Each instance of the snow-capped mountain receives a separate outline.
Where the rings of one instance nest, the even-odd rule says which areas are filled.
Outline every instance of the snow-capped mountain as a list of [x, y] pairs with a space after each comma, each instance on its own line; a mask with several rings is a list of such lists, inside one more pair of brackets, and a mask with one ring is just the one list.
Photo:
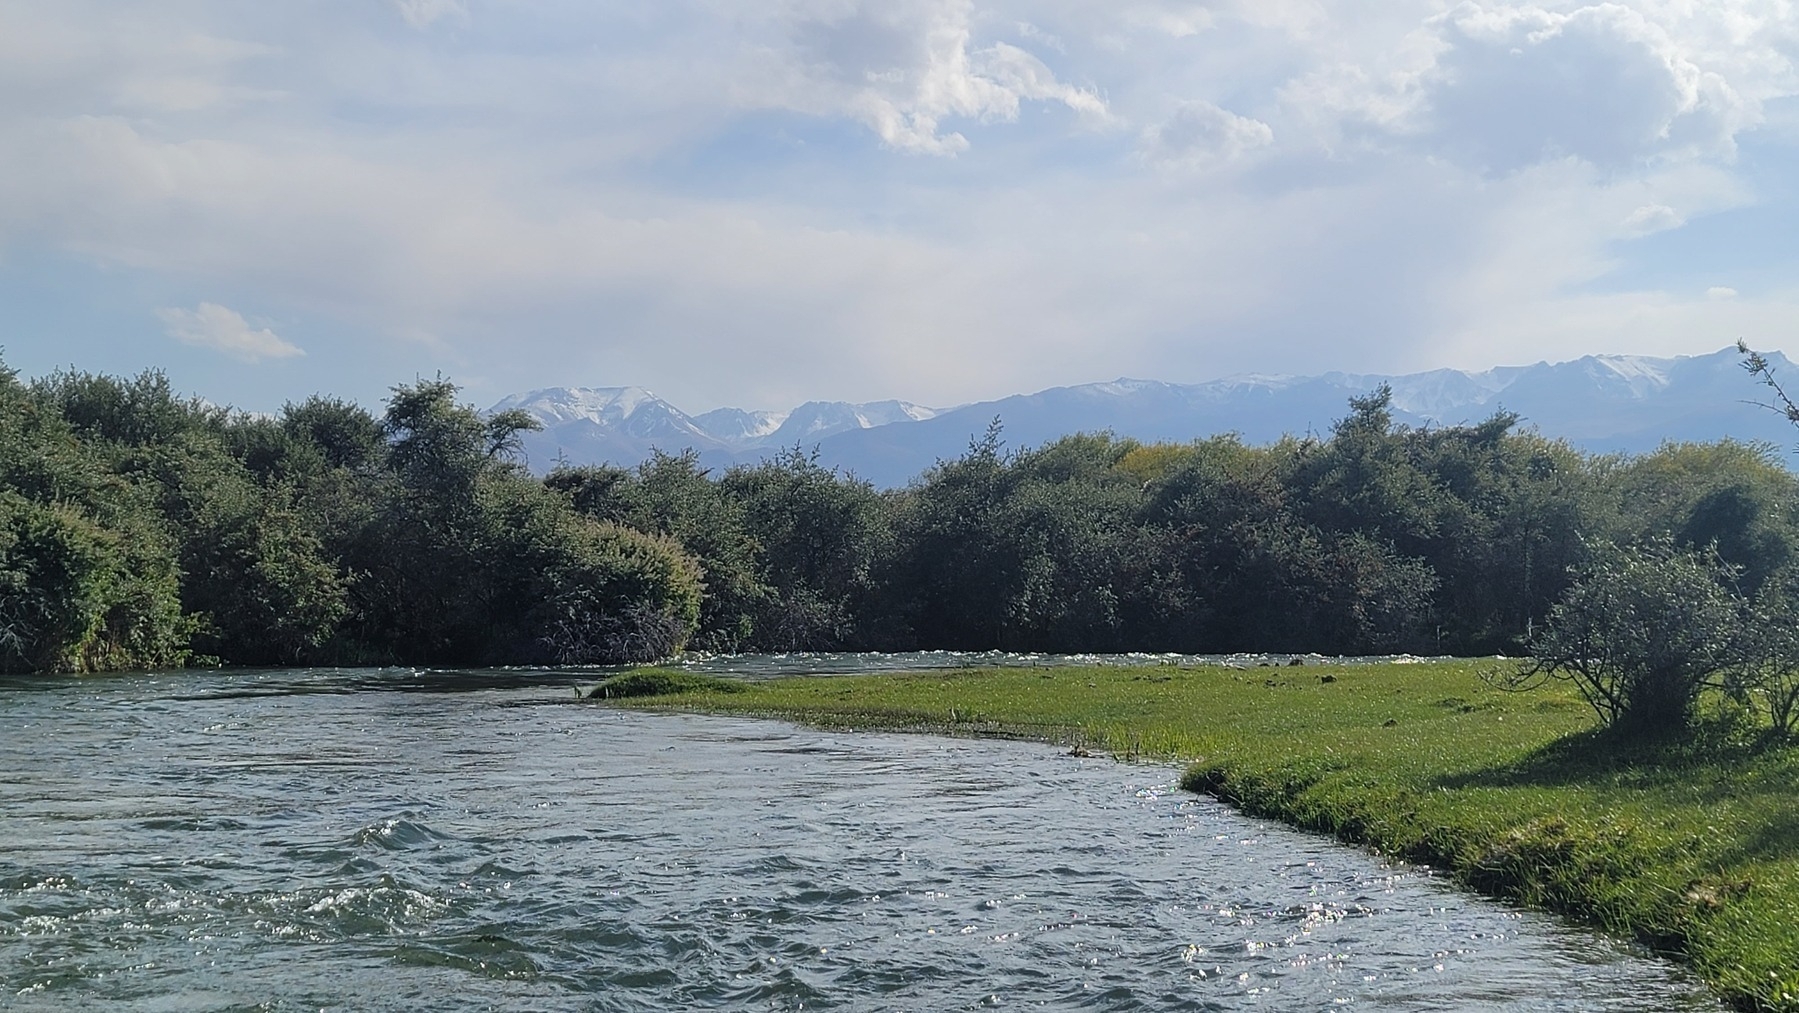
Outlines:
[[638, 387], [572, 388], [563, 387], [543, 389], [505, 398], [489, 410], [493, 412], [522, 408], [549, 427], [586, 423], [627, 436], [651, 440], [682, 439], [711, 440], [712, 435], [692, 418], [646, 389]]
[[871, 428], [898, 422], [921, 421], [939, 415], [937, 410], [898, 400], [888, 400], [862, 404], [816, 401], [808, 402], [793, 410], [764, 442], [785, 448], [797, 442], [815, 441], [847, 430]]
[[782, 428], [790, 413], [767, 411], [751, 411], [735, 408], [719, 408], [693, 417], [693, 422], [707, 433], [729, 445], [749, 446], [772, 435]]
[[761, 451], [810, 446], [844, 431], [933, 418], [937, 410], [899, 400], [862, 403], [813, 401], [788, 412], [755, 411], [726, 407], [691, 416], [642, 387], [554, 387], [508, 396], [489, 409], [490, 413], [521, 408], [544, 424], [544, 430], [524, 437], [529, 463], [541, 470], [560, 462], [634, 464], [648, 458], [656, 448], [672, 453], [694, 449], [709, 466], [723, 466], [765, 456]]
[[[898, 400], [869, 403], [809, 402], [789, 412], [755, 412], [726, 407], [691, 417], [642, 388], [554, 388], [505, 398], [494, 409], [524, 408], [547, 426], [526, 440], [533, 467], [544, 469], [557, 462], [636, 464], [657, 448], [673, 453], [692, 448], [711, 468], [753, 462], [784, 448], [817, 449], [820, 463], [850, 471], [880, 486], [900, 486], [940, 460], [957, 457], [998, 416], [1008, 447], [1031, 447], [1073, 432], [1105, 431], [1145, 441], [1185, 441], [1231, 431], [1253, 444], [1291, 435], [1325, 435], [1348, 411], [1347, 400], [1389, 384], [1396, 422], [1417, 426], [1446, 426], [1480, 421], [1498, 411], [1514, 412], [1545, 434], [1599, 452], [1652, 450], [1663, 441], [1703, 441], [1729, 437], [1791, 445], [1799, 436], [1782, 417], [1756, 405], [1765, 393], [1743, 369], [1734, 348], [1706, 355], [1665, 358], [1622, 355], [1589, 356], [1568, 362], [1499, 367], [1477, 372], [1443, 369], [1397, 376], [1332, 372], [1316, 376], [1246, 374], [1193, 385], [1130, 379], [1057, 388], [939, 411]], [[1767, 354], [1776, 369], [1799, 384], [1791, 363], [1778, 353]]]

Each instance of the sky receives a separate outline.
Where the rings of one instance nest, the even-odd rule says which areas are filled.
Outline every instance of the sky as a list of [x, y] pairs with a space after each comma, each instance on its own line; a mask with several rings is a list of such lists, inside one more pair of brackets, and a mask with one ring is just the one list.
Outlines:
[[180, 390], [257, 412], [322, 391], [377, 406], [393, 384], [445, 374], [477, 405], [544, 386], [646, 386], [688, 411], [896, 397], [936, 407], [1121, 376], [1195, 383], [1237, 373], [1398, 372], [1566, 360], [1590, 353], [1703, 354], [1736, 342], [1781, 349], [1799, 316], [1799, 17], [1791, 0], [1640, 0], [1604, 4], [1284, 0], [735, 0], [158, 0], [0, 0], [0, 359], [28, 377], [63, 368], [119, 374], [160, 368]]

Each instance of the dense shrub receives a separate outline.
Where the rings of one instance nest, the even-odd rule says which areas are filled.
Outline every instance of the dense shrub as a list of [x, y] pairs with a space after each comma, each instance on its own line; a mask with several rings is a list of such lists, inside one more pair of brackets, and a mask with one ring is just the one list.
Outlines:
[[107, 529], [68, 504], [35, 504], [10, 491], [0, 491], [0, 671], [85, 672], [176, 664], [184, 658], [187, 625], [180, 612], [175, 565], [162, 546], [134, 544], [129, 535]]
[[1711, 551], [1693, 552], [1660, 540], [1637, 546], [1601, 546], [1529, 644], [1533, 657], [1506, 677], [1511, 686], [1524, 687], [1548, 678], [1571, 682], [1607, 725], [1641, 736], [1657, 737], [1682, 733], [1691, 726], [1702, 690], [1727, 687], [1731, 673], [1748, 661], [1749, 605], [1735, 589], [1736, 571]]

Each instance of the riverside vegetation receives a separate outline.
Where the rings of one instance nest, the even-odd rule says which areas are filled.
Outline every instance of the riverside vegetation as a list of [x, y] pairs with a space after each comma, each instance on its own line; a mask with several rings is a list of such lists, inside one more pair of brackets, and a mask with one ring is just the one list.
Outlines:
[[1784, 615], [1799, 549], [1799, 484], [1770, 447], [1739, 444], [1671, 445], [1642, 457], [1594, 456], [1529, 431], [1504, 412], [1472, 425], [1417, 430], [1393, 423], [1386, 390], [1355, 399], [1328, 435], [1250, 447], [1230, 436], [1157, 446], [1091, 433], [1008, 452], [997, 425], [903, 489], [886, 491], [818, 466], [798, 448], [766, 463], [710, 474], [691, 456], [661, 455], [637, 468], [557, 467], [539, 479], [519, 461], [517, 435], [536, 423], [515, 411], [484, 418], [440, 378], [395, 387], [381, 415], [323, 395], [259, 417], [179, 396], [157, 372], [128, 379], [65, 371], [27, 383], [0, 367], [0, 671], [89, 671], [193, 664], [576, 664], [648, 661], [687, 647], [715, 651], [982, 649], [986, 650], [1518, 654], [1581, 572], [1594, 572], [1615, 545], [1706, 561], [1738, 605]]
[[616, 704], [784, 717], [824, 726], [1031, 738], [1148, 759], [1189, 763], [1182, 785], [1224, 798], [1248, 811], [1444, 869], [1469, 888], [1572, 915], [1687, 961], [1730, 1002], [1743, 1009], [1799, 1011], [1799, 817], [1793, 806], [1799, 751], [1769, 748], [1726, 696], [1707, 694], [1690, 737], [1647, 745], [1625, 729], [1596, 727], [1595, 711], [1572, 686], [1559, 684], [1531, 693], [1507, 692], [1494, 677], [1510, 670], [1499, 660], [1248, 668], [1162, 666], [1009, 668], [720, 684], [679, 672], [680, 680], [639, 672], [617, 677]]
[[1686, 955], [1724, 994], [1745, 1005], [1799, 1010], [1799, 827], [1790, 814], [1799, 754], [1785, 748], [1799, 715], [1799, 486], [1769, 446], [1672, 444], [1643, 457], [1596, 456], [1518, 428], [1516, 415], [1434, 430], [1394, 425], [1385, 389], [1355, 400], [1328, 436], [1250, 447], [1230, 436], [1159, 446], [1092, 434], [1007, 453], [997, 425], [903, 489], [885, 492], [818, 466], [800, 450], [713, 476], [689, 456], [660, 455], [638, 468], [558, 467], [539, 479], [517, 459], [524, 414], [480, 415], [442, 378], [395, 387], [381, 416], [323, 395], [259, 417], [180, 397], [157, 372], [126, 379], [65, 371], [28, 383], [0, 367], [0, 672], [82, 672], [195, 664], [580, 664], [650, 661], [680, 650], [972, 650], [1535, 654], [1478, 678], [1470, 663], [1240, 675], [1178, 671], [1002, 672], [784, 684], [729, 693], [701, 680], [647, 672], [602, 686], [603, 698], [678, 691], [694, 705], [866, 724], [1054, 737], [1065, 733], [1125, 753], [1202, 759], [1188, 781], [1257, 811], [1453, 869], [1474, 886], [1578, 914]]

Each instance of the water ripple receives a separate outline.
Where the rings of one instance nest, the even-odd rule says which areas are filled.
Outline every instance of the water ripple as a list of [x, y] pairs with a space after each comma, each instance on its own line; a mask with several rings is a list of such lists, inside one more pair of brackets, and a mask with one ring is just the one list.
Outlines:
[[1681, 971], [1551, 920], [1463, 896], [1429, 874], [1252, 820], [1174, 789], [1175, 771], [1071, 757], [1037, 745], [811, 731], [766, 722], [521, 706], [568, 696], [568, 673], [429, 673], [395, 670], [192, 674], [10, 684], [0, 704], [0, 1006], [25, 1009], [428, 1009], [657, 1010], [673, 1007], [866, 1010], [1025, 1007], [1065, 1010], [1246, 1010], [1372, 1005], [1385, 1010], [1696, 1010], [1716, 1007]]

